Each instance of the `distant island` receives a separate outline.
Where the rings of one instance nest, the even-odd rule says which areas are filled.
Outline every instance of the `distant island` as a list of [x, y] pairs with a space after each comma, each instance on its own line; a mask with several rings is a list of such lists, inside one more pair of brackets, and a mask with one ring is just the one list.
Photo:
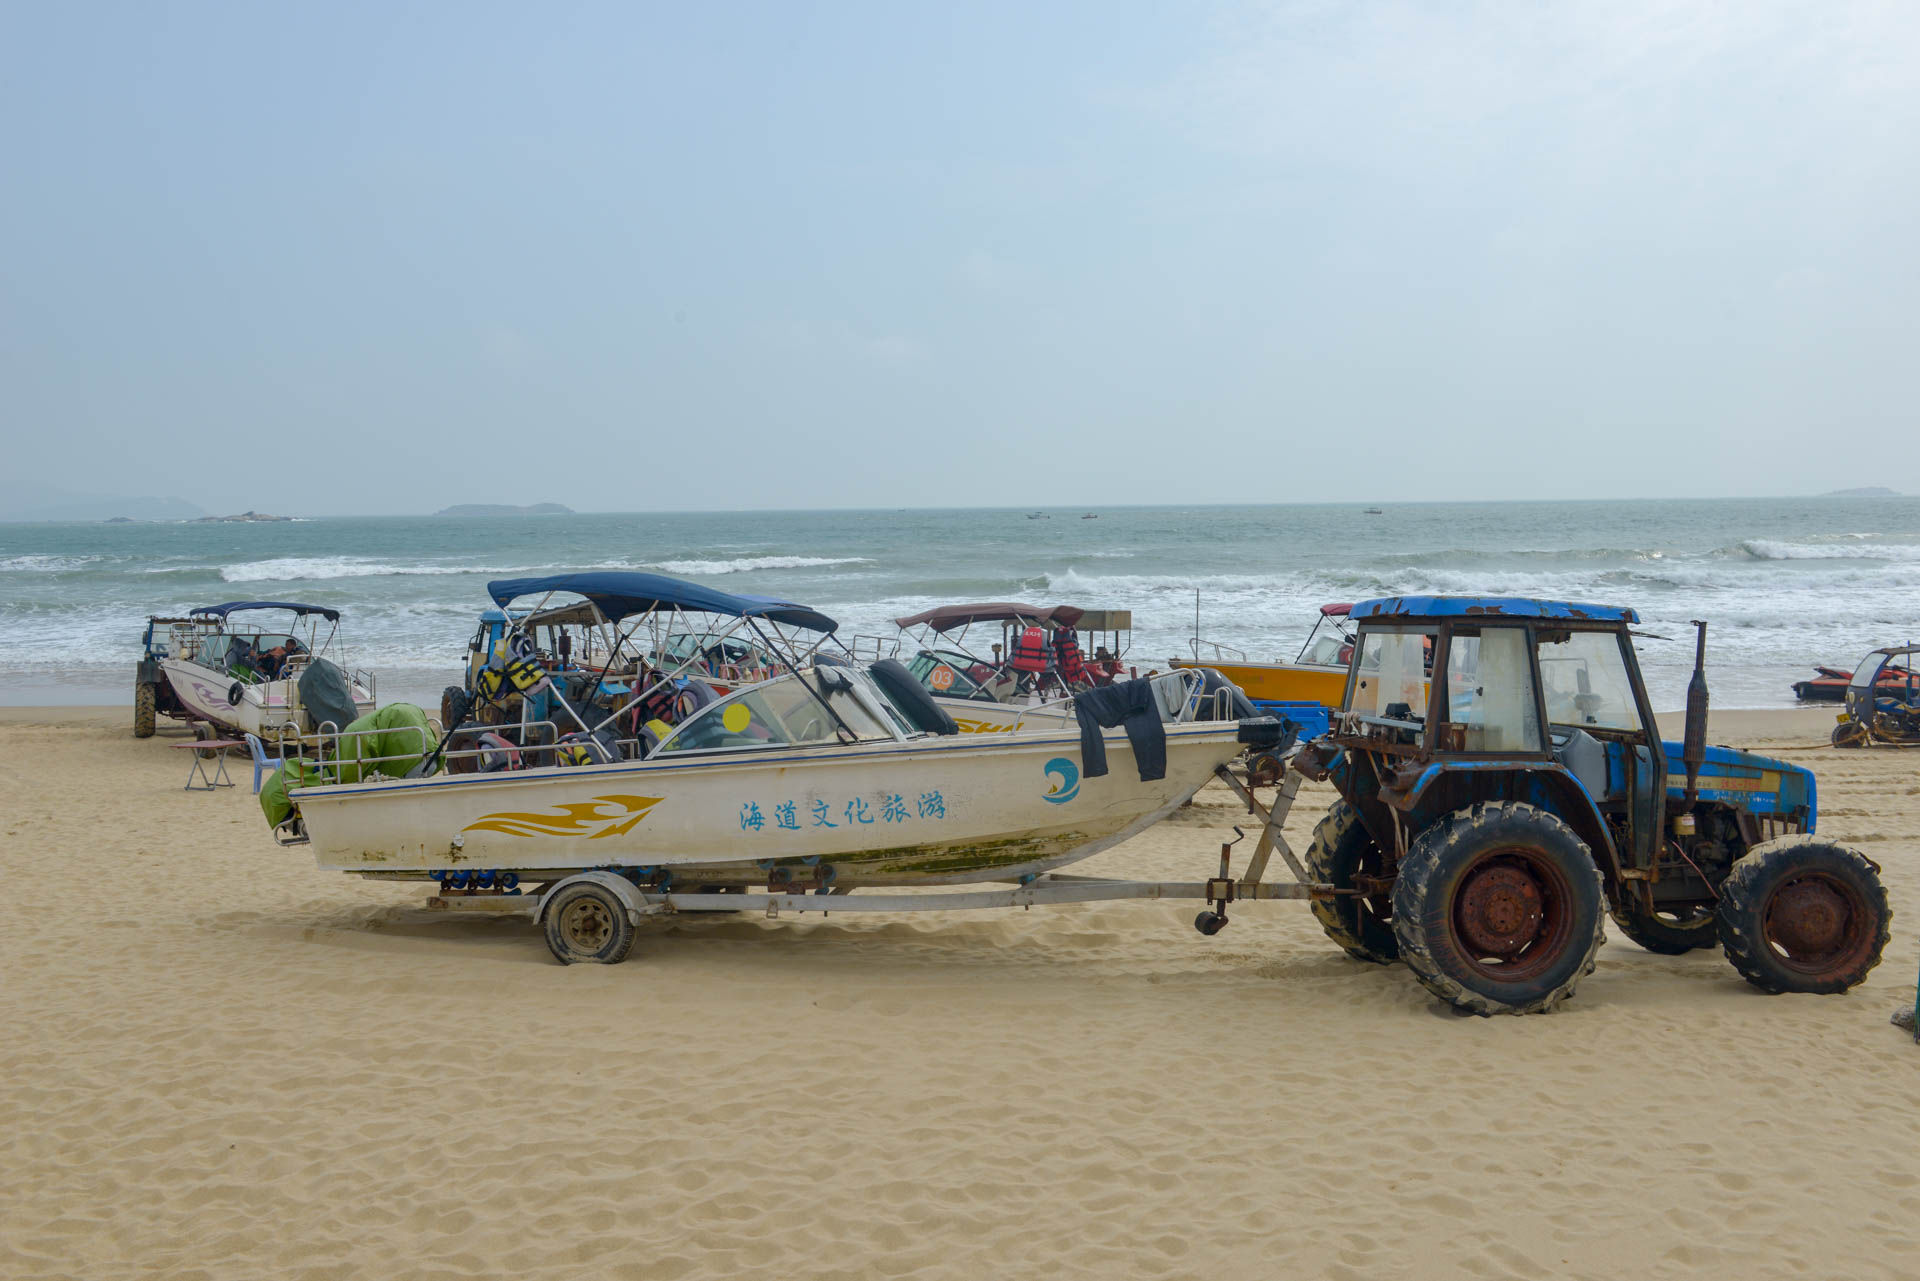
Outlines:
[[1866, 486], [1840, 489], [1828, 492], [1821, 496], [1834, 497], [1898, 497], [1903, 496], [1900, 492], [1886, 487], [1876, 486]]
[[441, 517], [478, 518], [506, 516], [574, 514], [571, 509], [561, 504], [548, 502], [522, 506], [502, 504], [460, 504], [448, 507], [435, 514]]
[[0, 522], [97, 522], [117, 519], [117, 523], [141, 523], [190, 520], [206, 515], [206, 510], [179, 498], [80, 493], [37, 484], [21, 482], [9, 477], [0, 480]]
[[205, 516], [197, 518], [189, 523], [257, 523], [292, 522], [294, 517], [260, 513], [250, 510], [244, 513], [221, 516]]

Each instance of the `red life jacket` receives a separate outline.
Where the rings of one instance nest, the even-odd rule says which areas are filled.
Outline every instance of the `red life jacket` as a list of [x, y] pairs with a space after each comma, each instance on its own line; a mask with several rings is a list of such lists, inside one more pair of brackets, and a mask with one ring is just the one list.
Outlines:
[[1048, 651], [1043, 629], [1037, 626], [1031, 626], [1022, 630], [1014, 643], [1009, 665], [1013, 670], [1024, 673], [1043, 673], [1048, 665]]
[[1087, 679], [1087, 672], [1082, 653], [1077, 641], [1077, 635], [1071, 628], [1056, 631], [1053, 641], [1057, 668], [1062, 678], [1069, 683], [1081, 682]]

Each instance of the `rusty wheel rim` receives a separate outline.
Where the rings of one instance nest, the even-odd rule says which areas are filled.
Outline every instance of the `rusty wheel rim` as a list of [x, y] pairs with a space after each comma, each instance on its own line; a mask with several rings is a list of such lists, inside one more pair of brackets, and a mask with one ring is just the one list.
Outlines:
[[1572, 889], [1562, 869], [1536, 849], [1509, 847], [1487, 852], [1468, 867], [1460, 879], [1448, 919], [1453, 946], [1472, 968], [1499, 982], [1517, 982], [1532, 979], [1547, 971], [1561, 958], [1572, 935]]
[[1780, 963], [1800, 973], [1816, 976], [1849, 971], [1870, 952], [1873, 941], [1872, 912], [1858, 889], [1846, 881], [1821, 871], [1809, 871], [1781, 883], [1768, 898], [1761, 916], [1764, 938]]
[[563, 909], [560, 922], [562, 937], [571, 949], [588, 954], [597, 953], [607, 945], [613, 934], [613, 920], [605, 905], [595, 898], [586, 897], [569, 904]]

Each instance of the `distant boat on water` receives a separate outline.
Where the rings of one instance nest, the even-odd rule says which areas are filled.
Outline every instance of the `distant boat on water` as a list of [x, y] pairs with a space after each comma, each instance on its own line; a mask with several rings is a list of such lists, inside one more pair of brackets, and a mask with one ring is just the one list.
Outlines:
[[1099, 519], [1098, 515], [1094, 513], [1085, 513], [1080, 519], [1086, 520]]
[[1369, 508], [1365, 509], [1364, 514], [1371, 515], [1378, 515], [1383, 514], [1382, 509], [1369, 507]]
[[1036, 512], [1028, 514], [1027, 519], [1034, 520], [1050, 519], [1049, 514], [1042, 512]]

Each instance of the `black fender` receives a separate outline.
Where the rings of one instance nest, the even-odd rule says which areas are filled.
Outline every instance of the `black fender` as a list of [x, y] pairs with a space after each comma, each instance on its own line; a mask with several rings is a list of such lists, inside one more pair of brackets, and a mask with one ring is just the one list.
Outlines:
[[230, 707], [239, 705], [244, 696], [244, 686], [241, 682], [236, 680], [230, 686], [226, 695], [227, 702]]
[[1590, 795], [1570, 772], [1556, 762], [1530, 762], [1523, 765], [1505, 760], [1482, 765], [1472, 762], [1436, 762], [1428, 766], [1393, 806], [1407, 815], [1414, 830], [1422, 830], [1441, 817], [1479, 801], [1496, 800], [1530, 803], [1560, 818], [1587, 844], [1604, 876], [1609, 897], [1616, 895], [1622, 865], [1612, 835]]
[[911, 674], [905, 665], [894, 659], [883, 659], [871, 665], [869, 671], [874, 680], [912, 724], [921, 730], [941, 735], [953, 735], [959, 732], [958, 726], [951, 716], [935, 702], [932, 696]]

